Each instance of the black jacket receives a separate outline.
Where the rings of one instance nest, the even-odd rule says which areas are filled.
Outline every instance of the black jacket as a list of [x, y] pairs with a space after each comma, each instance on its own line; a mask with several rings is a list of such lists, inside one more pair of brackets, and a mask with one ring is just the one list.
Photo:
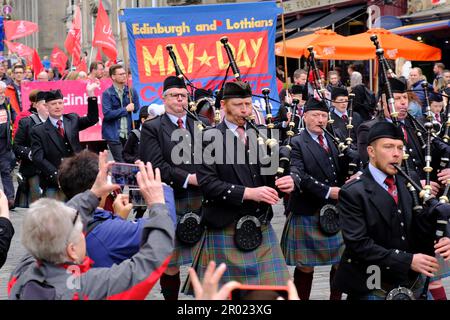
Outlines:
[[367, 168], [359, 178], [343, 186], [339, 196], [338, 209], [340, 213], [342, 233], [345, 244], [345, 250], [342, 257], [341, 262], [334, 279], [334, 284], [337, 289], [346, 293], [363, 294], [369, 291], [366, 280], [374, 273], [367, 268], [371, 266], [379, 266], [381, 273], [381, 284], [383, 289], [390, 290], [394, 286], [403, 285], [410, 286], [417, 276], [410, 268], [414, 252], [428, 254], [433, 242], [433, 217], [427, 209], [416, 215], [412, 211], [413, 204], [411, 195], [406, 186], [406, 180], [397, 174], [396, 180], [399, 202], [398, 207], [389, 193], [376, 182]]
[[[286, 139], [288, 135], [286, 134], [289, 129], [289, 123], [290, 119], [287, 118], [288, 108], [286, 105], [282, 105], [279, 109], [277, 116], [274, 121], [275, 127], [274, 125], [275, 128], [280, 130], [279, 136], [279, 140], [283, 143]], [[295, 136], [296, 135], [297, 135], [299, 131], [299, 126], [301, 122], [301, 117], [297, 114], [294, 119], [294, 121], [295, 125], [293, 131]], [[286, 126], [284, 129], [283, 126], [283, 122], [286, 122]]]
[[[172, 161], [172, 151], [175, 147], [179, 147], [183, 144], [178, 144], [178, 141], [171, 141], [171, 137], [174, 131], [178, 129], [176, 125], [172, 122], [166, 113], [161, 115], [145, 122], [142, 127], [141, 132], [141, 140], [139, 148], [139, 159], [145, 163], [150, 161], [153, 167], [160, 169], [162, 181], [171, 186], [174, 190], [175, 198], [185, 197], [186, 191], [183, 186], [187, 178], [188, 174], [195, 174], [196, 170], [196, 165], [194, 164], [193, 153], [195, 149], [194, 140], [189, 148], [189, 153], [184, 153], [179, 164]], [[187, 128], [193, 140], [195, 135], [201, 134], [194, 124], [194, 120], [187, 116]], [[192, 191], [200, 193], [199, 188], [191, 185], [188, 187]], [[206, 118], [199, 116], [204, 123], [209, 123]], [[201, 151], [201, 146], [198, 147]], [[182, 141], [187, 142], [187, 140]]]
[[140, 130], [138, 129], [134, 129], [130, 133], [126, 142], [123, 149], [122, 154], [123, 158], [126, 163], [135, 163], [135, 161], [139, 159], [139, 155], [140, 135]]
[[3, 266], [7, 258], [7, 254], [9, 250], [10, 246], [11, 240], [14, 234], [14, 229], [12, 224], [10, 220], [3, 217], [0, 217], [0, 268]]
[[[348, 119], [347, 122], [345, 121], [334, 112], [330, 110], [330, 116], [332, 120], [334, 120], [333, 124], [332, 125], [334, 130], [336, 134], [341, 140], [341, 141], [345, 142], [345, 139], [348, 138], [348, 130], [346, 127], [348, 123]], [[355, 146], [357, 141], [357, 137], [356, 133], [360, 124], [362, 123], [362, 119], [360, 115], [356, 112], [353, 112], [353, 116], [352, 121], [353, 128], [351, 132], [351, 137], [353, 141], [353, 143]]]
[[338, 150], [332, 141], [326, 137], [331, 153], [329, 154], [316, 142], [305, 129], [300, 134], [292, 139], [291, 164], [290, 169], [291, 173], [301, 178], [300, 189], [296, 189], [290, 197], [289, 204], [289, 210], [295, 214], [308, 215], [314, 215], [327, 203], [335, 204], [336, 200], [325, 199], [330, 187], [335, 186], [340, 186], [344, 183], [345, 177], [345, 165], [338, 156]]
[[98, 120], [98, 106], [96, 97], [88, 97], [88, 111], [87, 116], [81, 118], [78, 114], [72, 113], [63, 115], [63, 122], [65, 134], [64, 140], [59, 134], [56, 128], [51, 122], [50, 118], [44, 123], [38, 124], [31, 129], [31, 138], [32, 160], [37, 169], [41, 171], [41, 184], [44, 186], [57, 186], [57, 174], [58, 168], [63, 159], [71, 156], [75, 153], [82, 151], [82, 147], [79, 140], [79, 132], [88, 128], [96, 124]]
[[[273, 215], [272, 207], [262, 202], [258, 203], [250, 200], [243, 200], [244, 192], [246, 187], [273, 186], [273, 176], [261, 174], [261, 167], [259, 163], [250, 163], [249, 157], [245, 159], [245, 163], [238, 163], [236, 158], [239, 143], [244, 148], [231, 131], [227, 132], [228, 128], [224, 121], [216, 127], [205, 131], [204, 136], [210, 136], [221, 135], [223, 138], [223, 148], [218, 144], [215, 155], [219, 158], [217, 151], [219, 149], [223, 151], [221, 160], [221, 163], [216, 163], [209, 164], [204, 161], [201, 165], [197, 166], [197, 176], [204, 199], [202, 206], [202, 210], [203, 218], [207, 226], [214, 228], [224, 228], [236, 221], [242, 216], [249, 215], [260, 217], [266, 215], [269, 222]], [[214, 144], [209, 144], [210, 139], [205, 137], [205, 144], [204, 153], [209, 155], [211, 148]], [[234, 151], [226, 148], [231, 146], [226, 141], [226, 136], [231, 136], [233, 140]], [[231, 153], [235, 155], [234, 159], [230, 158]], [[244, 151], [247, 155], [248, 148]], [[246, 135], [249, 136], [249, 130]]]
[[35, 176], [38, 172], [36, 168], [33, 164], [31, 158], [31, 129], [36, 125], [42, 122], [37, 114], [33, 116], [29, 116], [21, 119], [20, 118], [14, 141], [13, 149], [16, 156], [16, 158], [20, 160], [20, 165], [19, 172], [21, 172], [23, 176], [28, 177]]

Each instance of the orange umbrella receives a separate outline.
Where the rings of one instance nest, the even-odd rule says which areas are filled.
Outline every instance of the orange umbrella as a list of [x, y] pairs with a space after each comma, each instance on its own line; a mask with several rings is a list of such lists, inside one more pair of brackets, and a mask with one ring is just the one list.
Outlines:
[[[314, 32], [314, 33], [300, 37], [292, 39], [286, 40], [286, 56], [292, 58], [299, 58], [303, 55], [305, 56], [309, 56], [309, 51], [306, 49], [310, 46], [315, 46], [316, 43], [326, 41], [334, 41], [338, 42], [345, 38], [345, 37], [338, 34], [331, 30], [326, 29], [322, 29]], [[282, 41], [275, 44], [275, 54], [279, 56], [284, 56], [283, 43]], [[317, 56], [318, 59], [322, 57]]]
[[346, 37], [338, 41], [322, 41], [316, 44], [314, 48], [317, 53], [323, 59], [350, 60], [359, 60], [376, 59], [375, 47], [370, 38], [373, 34], [377, 35], [380, 45], [384, 50], [385, 58], [393, 60], [400, 57], [414, 61], [436, 61], [441, 60], [441, 50], [437, 48], [392, 33], [385, 29], [378, 28], [372, 29], [362, 33]]

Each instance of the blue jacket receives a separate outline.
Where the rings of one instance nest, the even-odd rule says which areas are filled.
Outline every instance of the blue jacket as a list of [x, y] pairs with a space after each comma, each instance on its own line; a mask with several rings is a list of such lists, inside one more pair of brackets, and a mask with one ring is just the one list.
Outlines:
[[[110, 267], [114, 264], [119, 264], [123, 261], [130, 258], [139, 251], [142, 238], [142, 231], [147, 223], [148, 218], [141, 218], [134, 221], [125, 220], [109, 211], [97, 208], [93, 215], [93, 220], [87, 226], [86, 247], [88, 255], [94, 262], [93, 267]], [[170, 187], [164, 185], [164, 190], [167, 210], [175, 229], [177, 221], [173, 191]]]
[[[103, 114], [102, 133], [102, 139], [109, 141], [119, 141], [120, 120], [123, 116], [127, 116], [128, 122], [128, 132], [131, 132], [132, 128], [132, 119], [131, 114], [126, 111], [125, 107], [130, 103], [129, 96], [129, 90], [127, 86], [124, 87], [123, 98], [123, 108], [121, 105], [120, 100], [113, 85], [103, 92], [102, 97], [102, 110]], [[140, 108], [139, 99], [137, 92], [133, 87], [132, 92], [132, 99], [135, 107], [134, 109], [134, 113], [138, 112]]]
[[97, 209], [94, 213], [94, 222], [101, 220], [103, 221], [96, 226], [87, 234], [86, 241], [86, 247], [88, 255], [94, 262], [94, 267], [111, 267], [114, 263], [118, 264], [134, 255], [139, 249], [140, 241], [142, 237], [142, 231], [147, 219], [138, 219], [135, 221], [127, 221], [105, 210]]

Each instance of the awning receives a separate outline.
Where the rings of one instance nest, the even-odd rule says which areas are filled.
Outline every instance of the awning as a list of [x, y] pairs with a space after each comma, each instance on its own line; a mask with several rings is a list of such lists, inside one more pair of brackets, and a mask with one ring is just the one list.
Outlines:
[[400, 35], [404, 35], [415, 34], [419, 33], [430, 32], [438, 30], [450, 28], [450, 19], [439, 21], [421, 23], [408, 25], [388, 30], [394, 33]]
[[312, 23], [291, 36], [288, 38], [293, 38], [303, 36], [311, 33], [318, 30], [326, 28], [333, 24], [338, 22], [352, 15], [358, 11], [366, 8], [366, 5], [359, 5], [338, 9], [331, 13], [326, 15], [318, 21]]
[[315, 22], [315, 21], [324, 17], [324, 16], [328, 14], [327, 12], [319, 12], [321, 13], [317, 13], [309, 15], [304, 16], [291, 22], [286, 24], [285, 27], [286, 30], [296, 29], [300, 29], [306, 26], [311, 23]]

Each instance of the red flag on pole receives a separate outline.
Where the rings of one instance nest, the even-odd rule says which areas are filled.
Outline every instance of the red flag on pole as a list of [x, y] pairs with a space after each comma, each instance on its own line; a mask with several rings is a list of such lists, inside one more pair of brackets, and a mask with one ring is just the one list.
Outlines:
[[75, 71], [79, 72], [82, 71], [86, 72], [87, 74], [87, 68], [88, 70], [87, 65], [85, 59], [81, 59], [81, 60], [77, 66]]
[[13, 40], [30, 35], [31, 34], [38, 31], [39, 29], [37, 24], [32, 22], [22, 20], [12, 21], [5, 20], [4, 22], [4, 26], [6, 38], [8, 40]]
[[81, 12], [78, 6], [75, 6], [74, 19], [73, 17], [72, 26], [69, 31], [66, 39], [64, 44], [67, 51], [72, 57], [72, 62], [75, 67], [80, 63], [81, 53]]
[[32, 66], [32, 68], [34, 72], [34, 79], [37, 79], [38, 74], [43, 71], [45, 71], [45, 69], [35, 48], [33, 51]]
[[93, 46], [98, 48], [102, 48], [104, 54], [111, 60], [115, 61], [117, 58], [117, 52], [116, 43], [113, 35], [112, 30], [108, 16], [102, 4], [101, 0], [99, 2], [97, 17], [94, 32]]
[[21, 43], [15, 42], [11, 42], [7, 40], [4, 40], [5, 44], [7, 45], [9, 49], [12, 53], [16, 53], [21, 57], [25, 57], [33, 55], [33, 49]]
[[58, 69], [62, 75], [63, 73], [66, 68], [66, 66], [68, 58], [62, 50], [60, 49], [55, 45], [51, 55], [50, 58], [51, 66], [54, 67], [58, 68]]
[[104, 61], [102, 59], [101, 49], [99, 46], [97, 49], [96, 59], [95, 60], [96, 62], [100, 62]]

